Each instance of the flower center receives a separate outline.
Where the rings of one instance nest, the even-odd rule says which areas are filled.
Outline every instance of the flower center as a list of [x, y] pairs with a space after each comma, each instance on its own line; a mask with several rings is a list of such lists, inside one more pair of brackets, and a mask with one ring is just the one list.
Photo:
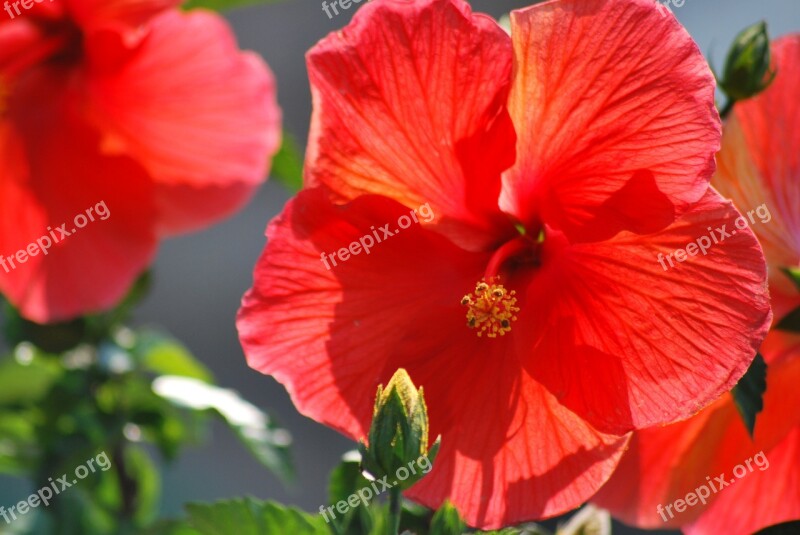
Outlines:
[[519, 307], [515, 306], [517, 301], [514, 290], [509, 292], [500, 284], [489, 283], [482, 281], [477, 283], [473, 294], [464, 295], [460, 303], [467, 308], [467, 327], [477, 330], [478, 338], [486, 333], [488, 338], [495, 338], [498, 334], [502, 336], [511, 330], [511, 322], [517, 320], [515, 313], [519, 311]]

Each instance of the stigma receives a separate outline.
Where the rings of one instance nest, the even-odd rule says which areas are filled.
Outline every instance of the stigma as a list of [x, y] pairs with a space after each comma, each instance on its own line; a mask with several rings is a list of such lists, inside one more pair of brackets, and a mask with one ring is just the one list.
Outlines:
[[473, 293], [465, 295], [461, 300], [461, 304], [467, 307], [467, 327], [477, 330], [477, 336], [481, 337], [485, 333], [487, 337], [493, 338], [504, 335], [511, 330], [511, 323], [517, 320], [515, 313], [520, 310], [516, 305], [517, 300], [514, 296], [516, 292], [506, 290], [502, 284], [489, 283], [482, 281], [477, 283]]

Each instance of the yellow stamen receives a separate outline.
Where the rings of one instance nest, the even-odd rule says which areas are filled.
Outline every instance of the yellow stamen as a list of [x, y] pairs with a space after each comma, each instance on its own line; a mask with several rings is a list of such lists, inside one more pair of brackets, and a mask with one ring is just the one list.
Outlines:
[[498, 334], [502, 336], [511, 330], [511, 322], [518, 320], [516, 314], [520, 309], [516, 305], [517, 300], [514, 296], [516, 292], [507, 290], [500, 284], [490, 284], [482, 281], [477, 283], [473, 294], [466, 295], [461, 299], [461, 304], [468, 307], [467, 314], [467, 326], [476, 330], [479, 338], [486, 332], [488, 338], [495, 338]]

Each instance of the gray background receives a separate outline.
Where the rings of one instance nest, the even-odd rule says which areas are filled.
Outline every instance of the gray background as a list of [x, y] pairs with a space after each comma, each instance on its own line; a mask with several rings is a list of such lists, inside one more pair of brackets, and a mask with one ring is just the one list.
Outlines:
[[[315, 512], [325, 501], [326, 477], [343, 453], [354, 445], [333, 431], [297, 414], [282, 386], [247, 368], [235, 331], [234, 318], [242, 293], [250, 286], [252, 268], [264, 244], [263, 232], [267, 222], [279, 212], [289, 195], [278, 183], [268, 183], [244, 211], [225, 223], [198, 234], [167, 241], [162, 246], [155, 268], [155, 289], [137, 314], [138, 322], [161, 326], [183, 341], [216, 374], [219, 384], [234, 388], [255, 404], [271, 410], [292, 433], [295, 440], [293, 450], [299, 475], [298, 486], [289, 492], [257, 464], [225, 428], [216, 424], [207, 444], [189, 450], [178, 462], [164, 468], [163, 510], [167, 514], [177, 514], [184, 502], [246, 495], [294, 504]], [[281, 3], [244, 8], [227, 13], [243, 48], [255, 50], [264, 56], [277, 76], [285, 128], [301, 141], [306, 139], [310, 114], [310, 99], [303, 53], [324, 35], [346, 24], [357, 6], [330, 20], [321, 9], [321, 0], [291, 0]], [[796, 0], [686, 0], [682, 7], [672, 9], [716, 66], [721, 66], [726, 50], [735, 34], [747, 25], [766, 18], [773, 37], [800, 30], [800, 2]], [[504, 0], [475, 0], [473, 8], [497, 16], [531, 2]], [[27, 492], [25, 483], [0, 477], [0, 504], [12, 503]], [[615, 533], [635, 533], [620, 528]]]

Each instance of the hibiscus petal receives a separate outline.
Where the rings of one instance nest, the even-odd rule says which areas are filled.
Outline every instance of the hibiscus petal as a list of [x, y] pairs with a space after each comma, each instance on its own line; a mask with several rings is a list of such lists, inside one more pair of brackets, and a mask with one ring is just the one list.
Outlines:
[[[407, 492], [409, 497], [433, 508], [438, 508], [446, 497], [456, 506], [469, 525], [483, 529], [491, 529], [559, 515], [583, 504], [612, 474], [627, 444], [627, 438], [602, 434], [562, 405], [541, 385], [521, 369], [515, 356], [498, 347], [482, 351], [478, 365], [470, 357], [460, 358], [458, 349], [439, 356], [451, 361], [446, 374], [438, 374], [431, 364], [423, 363], [409, 370], [415, 380], [424, 386], [432, 421], [444, 417], [437, 409], [444, 403], [456, 404], [458, 410], [449, 415], [447, 428], [442, 431], [442, 445], [431, 474]], [[459, 387], [443, 397], [435, 387], [444, 377]]]
[[587, 2], [583, 0], [557, 0], [512, 12], [512, 38], [515, 46], [516, 72], [509, 105], [518, 136], [518, 157], [513, 169], [504, 175], [502, 206], [528, 224], [539, 219], [565, 233], [573, 241], [602, 240], [624, 229], [644, 234], [664, 228], [702, 197], [714, 170], [714, 154], [719, 147], [719, 118], [714, 106], [714, 78], [696, 44], [673, 16], [666, 16], [652, 0], [627, 0], [612, 2]]
[[[461, 0], [424, 0], [409, 2], [375, 0], [364, 5], [345, 30], [330, 34], [308, 53], [308, 67], [315, 104], [306, 163], [306, 182], [327, 185], [346, 200], [367, 193], [383, 194], [413, 208], [429, 202], [438, 216], [437, 221], [449, 224], [448, 232], [476, 248], [485, 243], [495, 225], [511, 226], [497, 208], [501, 174], [514, 160], [514, 132], [505, 106], [510, 85], [512, 63], [510, 38], [490, 17], [472, 14], [468, 5]], [[473, 229], [470, 236], [455, 222], [467, 223]]]
[[[484, 254], [464, 252], [439, 235], [424, 230], [415, 224], [393, 236], [385, 238], [380, 226], [391, 232], [397, 229], [397, 217], [410, 211], [394, 201], [378, 196], [363, 196], [348, 205], [334, 206], [322, 189], [304, 190], [268, 228], [268, 245], [256, 267], [254, 286], [245, 297], [238, 321], [239, 332], [251, 367], [274, 376], [286, 386], [300, 412], [356, 438], [365, 435], [372, 415], [373, 395], [380, 380], [385, 384], [399, 365], [390, 370], [386, 353], [396, 347], [392, 341], [407, 335], [403, 327], [412, 322], [421, 332], [415, 339], [420, 345], [429, 344], [422, 330], [468, 331], [460, 300], [464, 292], [479, 280], [488, 257]], [[343, 262], [337, 254], [355, 241], [376, 237], [392, 241], [388, 244], [375, 242], [368, 254], [362, 253]], [[424, 348], [418, 347], [413, 356]]]
[[776, 447], [769, 451], [768, 456], [769, 466], [754, 471], [731, 487], [726, 489], [697, 521], [683, 529], [685, 535], [702, 535], [723, 533], [727, 535], [748, 535], [766, 527], [800, 518], [800, 470], [796, 461], [800, 456], [800, 427], [794, 430]]
[[[760, 248], [751, 230], [733, 228], [738, 212], [711, 188], [703, 199], [685, 216], [660, 233], [646, 236], [625, 232], [606, 242], [552, 247], [531, 286], [527, 300], [535, 305], [530, 323], [539, 340], [529, 369], [567, 406], [605, 432], [620, 433], [689, 417], [731, 388], [746, 371], [768, 330], [771, 314], [766, 287], [766, 269]], [[692, 246], [695, 256], [685, 256], [681, 264], [672, 252]], [[702, 255], [696, 241], [704, 238], [709, 244]]]
[[179, 13], [169, 12], [155, 18], [149, 25], [149, 34], [131, 58], [117, 70], [100, 69], [90, 72], [88, 83], [94, 112], [105, 130], [104, 148], [108, 153], [131, 155], [144, 166], [156, 181], [170, 185], [215, 186], [240, 183], [255, 187], [263, 181], [268, 171], [268, 162], [280, 144], [280, 112], [276, 104], [274, 80], [267, 66], [256, 55], [238, 51], [232, 32], [220, 16], [206, 12]]
[[481, 277], [489, 255], [461, 250], [444, 237], [415, 224], [377, 244], [369, 251], [334, 264], [330, 254], [372, 233], [389, 221], [388, 231], [409, 210], [389, 198], [364, 195], [345, 205], [333, 206], [321, 189], [304, 190], [268, 228], [269, 245], [256, 268], [254, 288], [245, 296], [237, 324], [250, 366], [275, 377], [286, 386], [299, 411], [356, 439], [365, 437], [372, 415], [373, 396], [378, 384], [385, 384], [397, 368], [405, 367], [427, 396], [433, 437], [441, 434], [443, 443], [432, 474], [409, 494], [427, 505], [438, 505], [449, 496], [472, 524], [489, 528], [539, 516], [550, 516], [578, 506], [604, 482], [615, 466], [627, 439], [603, 435], [556, 402], [554, 397], [525, 373], [518, 355], [519, 347], [509, 335], [502, 339], [480, 339], [467, 326], [461, 298]]
[[107, 28], [112, 27], [134, 31], [146, 23], [152, 18], [165, 11], [179, 6], [184, 0], [66, 0], [72, 17], [82, 28], [87, 33], [100, 28]]
[[[0, 183], [1, 216], [0, 253], [16, 259], [11, 270], [0, 269], [0, 289], [25, 317], [40, 322], [58, 321], [109, 308], [121, 299], [135, 279], [151, 262], [157, 246], [153, 232], [152, 186], [143, 170], [133, 161], [124, 157], [105, 157], [98, 152], [99, 136], [76, 114], [79, 107], [72, 93], [69, 76], [42, 71], [19, 82], [10, 109], [10, 122], [1, 128], [0, 156], [4, 164], [4, 176]], [[64, 241], [54, 244], [46, 255], [33, 245], [43, 236]], [[96, 220], [76, 229], [75, 217], [85, 212], [91, 207]], [[17, 251], [37, 251], [24, 262], [19, 263]], [[103, 221], [104, 210], [98, 204], [104, 202], [110, 215]], [[70, 236], [64, 237], [57, 228], [63, 224]]]
[[[730, 518], [730, 512], [737, 508], [752, 511], [767, 523], [772, 517], [771, 509], [753, 507], [751, 501], [738, 502], [747, 506], [717, 508], [715, 499], [730, 505], [731, 491], [745, 485], [751, 485], [759, 472], [748, 474], [746, 480], [712, 493], [706, 506], [698, 504], [679, 513], [672, 509], [672, 517], [666, 509], [661, 517], [657, 507], [668, 505], [709, 482], [706, 476], [717, 486], [716, 478], [723, 473], [725, 482], [732, 480], [734, 468], [763, 450], [770, 462], [769, 479], [776, 482], [776, 487], [764, 492], [766, 498], [776, 504], [782, 501], [778, 483], [782, 473], [780, 466], [774, 466], [773, 449], [787, 440], [787, 435], [800, 424], [800, 413], [793, 411], [787, 413], [786, 408], [800, 406], [800, 391], [797, 387], [800, 376], [800, 337], [773, 332], [766, 339], [761, 351], [768, 362], [767, 390], [764, 396], [764, 409], [758, 416], [754, 440], [750, 438], [730, 395], [726, 394], [711, 406], [690, 419], [677, 424], [635, 432], [627, 452], [614, 475], [593, 500], [624, 522], [646, 528], [678, 527], [702, 518], [702, 522], [712, 522], [705, 516]], [[723, 529], [695, 533], [740, 533]]]
[[800, 35], [792, 35], [780, 39], [772, 45], [777, 77], [766, 91], [754, 98], [736, 104], [732, 115], [725, 125], [721, 151], [718, 157], [718, 169], [713, 182], [721, 194], [732, 199], [740, 210], [754, 213], [764, 223], [753, 227], [762, 245], [771, 271], [770, 276], [771, 290], [776, 296], [776, 319], [800, 305], [800, 293], [781, 271], [781, 267], [800, 266], [800, 168], [800, 101], [797, 97], [800, 87]]

